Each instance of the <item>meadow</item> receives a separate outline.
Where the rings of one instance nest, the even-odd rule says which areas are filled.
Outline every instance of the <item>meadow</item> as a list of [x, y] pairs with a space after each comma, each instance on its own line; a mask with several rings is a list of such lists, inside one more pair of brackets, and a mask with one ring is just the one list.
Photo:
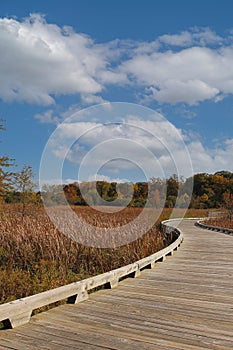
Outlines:
[[[165, 234], [160, 228], [160, 222], [170, 217], [171, 209], [164, 209], [156, 223], [150, 230], [141, 237], [132, 242], [119, 247], [109, 248], [99, 248], [86, 246], [75, 241], [58, 231], [42, 207], [29, 206], [23, 216], [19, 205], [1, 205], [0, 218], [0, 304], [50, 289], [108, 271], [133, 262], [154, 253], [170, 244], [174, 238]], [[142, 208], [127, 208], [117, 213], [100, 213], [92, 208], [75, 206], [71, 209], [83, 220], [96, 227], [120, 227], [136, 218], [141, 212]], [[207, 210], [189, 209], [186, 216], [192, 217], [203, 217], [207, 215]]]

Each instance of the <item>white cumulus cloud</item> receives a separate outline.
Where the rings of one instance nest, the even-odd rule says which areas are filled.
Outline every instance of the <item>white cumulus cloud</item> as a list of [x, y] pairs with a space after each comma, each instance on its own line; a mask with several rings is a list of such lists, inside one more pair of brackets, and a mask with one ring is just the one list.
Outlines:
[[[59, 139], [54, 144], [54, 148], [53, 152], [57, 158], [66, 158], [71, 162], [77, 165], [81, 163], [89, 152], [88, 158], [86, 158], [85, 165], [91, 174], [95, 173], [94, 168], [100, 168], [100, 164], [105, 166], [105, 170], [112, 172], [116, 170], [120, 173], [121, 171], [133, 169], [138, 165], [148, 174], [152, 169], [152, 162], [156, 161], [158, 165], [157, 171], [161, 173], [161, 169], [167, 177], [179, 170], [179, 174], [188, 177], [194, 173], [203, 172], [213, 173], [225, 169], [233, 171], [232, 159], [233, 149], [233, 139], [228, 139], [220, 146], [209, 148], [203, 145], [197, 134], [191, 133], [185, 135], [181, 130], [176, 128], [170, 123], [165, 120], [156, 121], [148, 120], [142, 120], [132, 115], [127, 115], [122, 125], [113, 124], [105, 125], [101, 123], [89, 122], [62, 123], [58, 128]], [[70, 149], [64, 146], [71, 138], [77, 139]], [[191, 158], [192, 167], [189, 166], [189, 160], [187, 157], [187, 151]], [[185, 143], [187, 150], [183, 148]], [[149, 176], [153, 176], [152, 172]], [[60, 145], [64, 142], [63, 146]]]
[[187, 47], [193, 45], [201, 45], [201, 46], [217, 44], [222, 43], [224, 40], [213, 31], [209, 28], [200, 28], [196, 27], [188, 31], [182, 31], [181, 33], [177, 34], [165, 34], [159, 37], [158, 39], [160, 43], [173, 46]]
[[[45, 105], [55, 104], [58, 95], [78, 94], [83, 105], [105, 102], [104, 94], [114, 86], [130, 89], [136, 96], [139, 90], [145, 101], [155, 100], [161, 103], [184, 103], [191, 105], [207, 100], [219, 101], [228, 95], [233, 93], [233, 50], [231, 33], [223, 38], [209, 28], [193, 28], [177, 33], [161, 35], [152, 41], [115, 40], [108, 42], [96, 43], [93, 38], [82, 33], [77, 33], [70, 27], [60, 27], [55, 24], [48, 23], [42, 15], [34, 14], [21, 21], [10, 18], [0, 18], [0, 43], [1, 57], [0, 72], [1, 76], [0, 89], [0, 98], [5, 101], [23, 101]], [[50, 119], [48, 114], [37, 118], [43, 122]]]
[[83, 34], [74, 33], [69, 27], [61, 28], [56, 25], [48, 24], [41, 15], [33, 15], [21, 22], [14, 19], [4, 18], [0, 19], [0, 43], [1, 59], [0, 72], [1, 76], [0, 93], [0, 97], [6, 101], [18, 100], [47, 105], [55, 103], [52, 94], [95, 93], [100, 92], [102, 88], [101, 84], [95, 80], [95, 76], [97, 71], [105, 68], [106, 62], [101, 52], [94, 43], [91, 38]]

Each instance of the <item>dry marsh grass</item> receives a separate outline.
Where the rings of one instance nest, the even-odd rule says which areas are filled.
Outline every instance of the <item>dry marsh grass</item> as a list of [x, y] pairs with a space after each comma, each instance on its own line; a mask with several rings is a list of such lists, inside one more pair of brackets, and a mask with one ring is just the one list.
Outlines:
[[226, 228], [233, 229], [233, 220], [230, 219], [226, 213], [226, 216], [214, 218], [209, 219], [205, 221], [205, 223], [213, 226]]
[[[134, 241], [123, 246], [114, 248], [102, 248], [89, 247], [76, 242], [59, 232], [50, 220], [43, 208], [29, 207], [26, 215], [22, 216], [18, 210], [17, 206], [11, 205], [1, 206], [0, 217], [0, 303], [2, 303], [37, 293], [94, 275], [108, 271], [133, 262], [166, 247], [172, 241], [159, 228], [160, 221], [169, 217], [171, 210], [165, 209], [154, 227], [141, 237]], [[142, 209], [127, 208], [119, 213], [111, 214], [105, 213], [101, 215], [88, 207], [74, 207], [73, 209], [77, 215], [86, 220], [91, 224], [97, 227], [114, 227], [123, 225], [137, 217]], [[206, 211], [190, 210], [188, 216], [206, 216]]]

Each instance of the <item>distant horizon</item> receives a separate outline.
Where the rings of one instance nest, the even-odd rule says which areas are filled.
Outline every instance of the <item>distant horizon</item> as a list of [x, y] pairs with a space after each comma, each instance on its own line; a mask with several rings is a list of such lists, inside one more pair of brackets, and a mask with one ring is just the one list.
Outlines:
[[[54, 183], [46, 182], [45, 181], [44, 186], [65, 186], [75, 184], [85, 183], [100, 182], [113, 183], [117, 183], [121, 184], [128, 183], [134, 184], [142, 182], [146, 183], [151, 182], [152, 182], [152, 179], [149, 179], [149, 181], [142, 180], [134, 181], [124, 181], [124, 179], [123, 179], [120, 181], [112, 180], [114, 181], [104, 179], [104, 177], [103, 175], [103, 179], [93, 180], [84, 180], [80, 181], [73, 179], [67, 179], [63, 181], [65, 182], [59, 183], [54, 182]], [[196, 175], [205, 174], [209, 175], [213, 175], [213, 176], [223, 172], [230, 173], [233, 177], [233, 172], [232, 172], [228, 170], [221, 170], [214, 173], [204, 173], [206, 172], [200, 173], [196, 173], [189, 177], [180, 176], [182, 177], [180, 178], [179, 179], [180, 182], [182, 179], [186, 180], [195, 176]], [[160, 179], [164, 181], [172, 177], [177, 174], [172, 174], [168, 177], [160, 178], [155, 176], [156, 179]], [[38, 180], [34, 181], [37, 182]]]

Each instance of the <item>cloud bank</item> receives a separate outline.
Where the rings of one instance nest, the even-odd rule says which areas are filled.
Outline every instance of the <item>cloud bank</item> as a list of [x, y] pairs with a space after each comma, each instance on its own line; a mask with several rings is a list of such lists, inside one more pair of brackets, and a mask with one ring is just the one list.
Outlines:
[[[193, 133], [185, 134], [182, 130], [177, 128], [156, 112], [150, 117], [150, 115], [139, 117], [138, 115], [126, 114], [120, 123], [106, 123], [100, 120], [97, 121], [93, 120], [95, 114], [95, 108], [101, 108], [97, 106], [92, 110], [92, 116], [87, 114], [86, 119], [79, 121], [78, 114], [83, 112], [78, 112], [76, 117], [69, 119], [58, 126], [55, 137], [52, 137], [50, 144], [52, 154], [55, 156], [55, 162], [66, 159], [78, 168], [82, 166], [84, 170], [84, 174], [83, 179], [88, 178], [93, 178], [93, 174], [104, 165], [104, 170], [113, 177], [117, 169], [118, 178], [117, 182], [119, 182], [121, 172], [135, 170], [135, 166], [139, 165], [142, 170], [151, 177], [156, 175], [158, 176], [167, 177], [175, 173], [187, 177], [191, 176], [194, 173], [205, 172], [214, 173], [221, 170], [226, 169], [233, 171], [232, 159], [233, 149], [233, 138], [228, 138], [223, 145], [210, 149], [204, 146], [198, 137], [198, 135]], [[116, 105], [112, 104], [112, 108], [116, 108]], [[189, 164], [189, 159], [191, 159], [191, 167]], [[107, 175], [101, 172], [101, 176]], [[187, 148], [184, 148], [184, 141]], [[102, 115], [101, 110], [99, 115]]]
[[110, 42], [96, 43], [93, 38], [82, 33], [77, 33], [70, 27], [60, 27], [54, 24], [47, 23], [43, 15], [33, 14], [22, 21], [10, 18], [0, 18], [0, 41], [1, 59], [0, 72], [1, 76], [0, 91], [0, 98], [5, 101], [21, 101], [43, 105], [53, 105], [58, 95], [78, 94], [83, 102], [87, 104], [103, 102], [102, 93], [112, 86], [127, 87], [140, 89], [145, 101], [154, 101], [173, 104], [181, 102], [191, 105], [207, 100], [219, 101], [227, 95], [233, 93], [233, 58], [232, 35], [222, 38], [209, 28], [195, 28], [175, 34], [165, 34], [150, 42], [141, 42], [126, 40], [115, 40]]

